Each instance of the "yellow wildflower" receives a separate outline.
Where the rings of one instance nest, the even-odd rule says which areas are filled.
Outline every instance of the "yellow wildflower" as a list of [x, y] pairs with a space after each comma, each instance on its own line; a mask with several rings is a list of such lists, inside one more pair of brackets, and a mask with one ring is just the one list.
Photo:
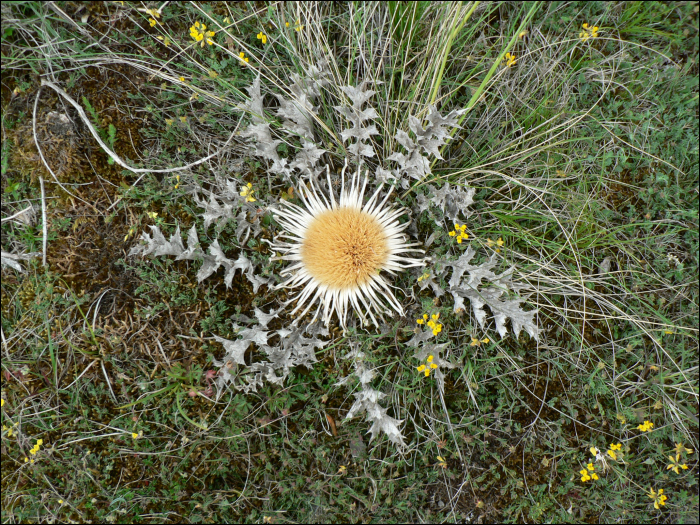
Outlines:
[[149, 18], [149, 23], [151, 27], [154, 27], [157, 23], [157, 21], [155, 19], [151, 18]]
[[591, 38], [597, 38], [598, 34], [599, 26], [591, 26], [587, 23], [583, 23], [582, 27], [584, 31], [581, 31], [579, 35], [580, 39], [584, 42]]
[[647, 432], [651, 430], [654, 426], [653, 422], [647, 421], [646, 421], [642, 424], [638, 425], [637, 429], [643, 432]]
[[466, 224], [460, 226], [459, 224], [455, 223], [454, 226], [454, 230], [449, 232], [449, 236], [453, 237], [457, 237], [456, 241], [460, 244], [470, 236], [465, 232], [466, 228]]
[[262, 40], [262, 43], [265, 44], [267, 43], [267, 37], [263, 32], [261, 32], [257, 34], [257, 39]]
[[505, 65], [510, 68], [511, 67], [516, 63], [516, 56], [510, 53], [506, 53], [505, 58], [504, 56]]
[[197, 21], [190, 27], [190, 36], [197, 42], [201, 43], [201, 47], [204, 47], [204, 44], [213, 45], [214, 41], [210, 38], [216, 34], [212, 31], [207, 31], [206, 25]]
[[666, 503], [664, 502], [668, 499], [667, 496], [663, 495], [664, 489], [659, 489], [657, 493], [653, 488], [650, 488], [650, 493], [649, 491], [648, 497], [654, 501], [654, 508], [658, 510], [660, 509], [660, 506], [664, 506]]
[[417, 367], [417, 372], [423, 372], [426, 377], [430, 376], [430, 371], [439, 368], [437, 364], [433, 362], [434, 360], [434, 355], [429, 355], [426, 360], [426, 363], [421, 365]]
[[[249, 58], [247, 57], [245, 57], [245, 53], [244, 52], [240, 52], [239, 55], [240, 59], [244, 62], [247, 63], [249, 62]], [[245, 65], [244, 63], [243, 65]]]
[[686, 448], [685, 447], [683, 443], [677, 443], [675, 446], [675, 451], [677, 455], [679, 455], [683, 453], [692, 454], [694, 450]]
[[487, 239], [487, 243], [488, 247], [491, 247], [496, 246], [495, 251], [500, 254], [500, 248], [505, 244], [503, 240], [499, 237], [497, 241], [494, 241], [489, 238]]
[[677, 457], [669, 456], [671, 463], [667, 466], [667, 470], [673, 470], [676, 474], [680, 474], [680, 469], [687, 470], [688, 468], [687, 464], [680, 464], [680, 455], [675, 455]]
[[241, 196], [245, 197], [246, 202], [255, 202], [256, 200], [257, 199], [253, 198], [252, 194], [255, 190], [252, 188], [252, 184], [248, 183], [245, 188], [244, 186], [241, 191], [240, 194]]
[[609, 449], [607, 453], [613, 460], [617, 460], [617, 451], [621, 451], [622, 444], [618, 443], [619, 444], [610, 444]]
[[161, 40], [167, 48], [170, 44], [170, 41], [168, 37], [158, 36], [157, 35], [157, 39]]

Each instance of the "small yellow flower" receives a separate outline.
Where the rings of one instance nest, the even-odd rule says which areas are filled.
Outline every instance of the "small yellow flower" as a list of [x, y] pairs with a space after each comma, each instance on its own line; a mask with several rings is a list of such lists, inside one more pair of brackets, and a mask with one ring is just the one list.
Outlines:
[[61, 499], [59, 499], [58, 502], [59, 504], [63, 504], [65, 502]]
[[179, 118], [182, 123], [187, 123], [187, 116], [180, 116]]
[[651, 430], [654, 426], [653, 422], [647, 421], [646, 421], [642, 424], [638, 425], [637, 429], [643, 432], [647, 432]]
[[297, 18], [295, 29], [295, 31], [300, 32], [303, 30], [304, 27], [305, 26], [300, 24], [300, 20], [298, 19]]
[[289, 22], [285, 22], [285, 26], [288, 27], [289, 27], [290, 23], [289, 25]]
[[594, 463], [588, 463], [587, 468], [589, 469], [587, 470], [593, 471], [595, 470], [593, 464]]
[[255, 202], [256, 200], [257, 199], [253, 198], [252, 194], [255, 190], [252, 188], [252, 184], [248, 183], [245, 188], [244, 186], [241, 191], [240, 194], [241, 196], [245, 197], [246, 202]]
[[581, 476], [581, 481], [584, 482], [589, 481], [591, 478], [587, 470], [584, 469], [580, 471]]
[[425, 273], [419, 277], [418, 276], [417, 282], [420, 282], [424, 280], [429, 278], [431, 273], [427, 272]]
[[668, 499], [667, 496], [663, 495], [664, 489], [659, 489], [657, 493], [653, 488], [650, 488], [650, 493], [649, 491], [648, 497], [654, 501], [654, 508], [658, 510], [660, 509], [660, 506], [664, 506], [666, 503], [664, 502]]
[[263, 32], [259, 32], [261, 33], [258, 33], [257, 38], [260, 40], [262, 40], [262, 43], [265, 44], [267, 43], [267, 37]]
[[158, 215], [158, 213], [156, 212], [147, 212], [147, 214], [151, 219], [155, 219]]
[[157, 39], [161, 40], [167, 48], [170, 44], [170, 41], [168, 37], [158, 36], [157, 35]]
[[151, 27], [154, 27], [157, 23], [157, 21], [155, 19], [151, 18], [149, 18], [149, 23]]
[[173, 125], [174, 121], [171, 119], [165, 119], [166, 127], [167, 125], [169, 127]]
[[481, 346], [482, 343], [487, 343], [491, 341], [487, 338], [480, 340], [477, 339], [472, 337], [471, 340], [470, 346]]
[[675, 455], [677, 457], [669, 456], [671, 463], [667, 466], [667, 470], [673, 470], [676, 474], [680, 474], [680, 469], [687, 470], [688, 468], [687, 464], [680, 464], [680, 455]]
[[617, 460], [617, 452], [615, 451], [621, 451], [622, 444], [618, 443], [619, 444], [610, 444], [609, 449], [607, 453], [613, 460]]
[[510, 68], [511, 67], [517, 62], [515, 55], [514, 55], [510, 53], [506, 53], [505, 58], [504, 56], [505, 65]]
[[430, 371], [438, 368], [439, 367], [434, 361], [434, 355], [429, 355], [426, 360], [426, 363], [421, 365], [417, 367], [418, 372], [423, 372], [426, 377], [430, 376]]
[[579, 35], [580, 39], [584, 42], [591, 38], [598, 38], [598, 33], [599, 27], [597, 26], [590, 27], [588, 23], [583, 23], [582, 27], [584, 31], [581, 31]]
[[679, 455], [683, 453], [692, 454], [694, 450], [686, 448], [685, 447], [683, 443], [677, 443], [675, 447], [675, 451], [677, 455]]
[[138, 439], [139, 435], [138, 433], [132, 433], [132, 438], [134, 439]]
[[206, 25], [197, 21], [190, 29], [190, 35], [195, 41], [200, 43], [201, 47], [204, 47], [204, 44], [213, 45], [214, 41], [210, 38], [216, 34], [212, 31], [207, 31]]
[[161, 16], [160, 12], [156, 9], [154, 8], [150, 8], [152, 9], [146, 9], [146, 11], [145, 12], [154, 18], [160, 18]]
[[[245, 57], [245, 53], [244, 52], [240, 52], [239, 55], [240, 59], [246, 63], [250, 62], [248, 57]], [[245, 65], [244, 63], [243, 65]]]
[[4, 398], [3, 400], [2, 398], [1, 401], [0, 406], [4, 406], [5, 402]]
[[447, 465], [445, 459], [441, 456], [437, 456], [438, 464], [438, 466], [442, 467], [443, 469], [447, 468]]
[[342, 465], [341, 465], [338, 471], [338, 474], [342, 474], [341, 475], [346, 473], [346, 466]]
[[426, 314], [424, 314], [423, 317], [423, 319], [417, 319], [417, 324], [424, 324], [424, 322], [428, 319], [428, 315]]
[[466, 224], [460, 226], [459, 224], [455, 223], [454, 226], [455, 229], [453, 231], [449, 232], [449, 236], [453, 237], [457, 236], [457, 243], [461, 244], [463, 239], [464, 240], [468, 239], [469, 235], [465, 232], [466, 228]]

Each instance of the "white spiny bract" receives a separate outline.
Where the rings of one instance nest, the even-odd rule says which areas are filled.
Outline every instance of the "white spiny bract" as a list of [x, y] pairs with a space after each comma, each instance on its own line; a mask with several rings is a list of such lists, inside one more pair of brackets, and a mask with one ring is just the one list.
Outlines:
[[[422, 291], [429, 287], [437, 298], [448, 292], [453, 298], [455, 312], [465, 307], [465, 299], [469, 299], [477, 322], [486, 329], [486, 305], [490, 308], [500, 337], [506, 337], [508, 318], [516, 336], [524, 329], [536, 340], [540, 332], [534, 320], [536, 310], [525, 312], [519, 307], [523, 300], [505, 295], [525, 288], [512, 280], [513, 267], [498, 275], [491, 270], [500, 262], [495, 253], [482, 264], [470, 264], [477, 252], [470, 246], [458, 259], [419, 260], [401, 256], [412, 248], [404, 232], [419, 233], [414, 224], [397, 222], [406, 209], [392, 208], [388, 194], [380, 198], [383, 183], [395, 183], [404, 188], [431, 175], [429, 157], [442, 159], [440, 150], [458, 124], [459, 109], [444, 117], [431, 105], [423, 119], [408, 115], [408, 130], [397, 130], [393, 137], [406, 152], [384, 152], [384, 159], [379, 159], [371, 138], [380, 133], [372, 122], [379, 114], [368, 104], [375, 92], [367, 89], [367, 84], [340, 87], [352, 104], [332, 106], [351, 124], [339, 133], [346, 144], [354, 174], [347, 187], [343, 168], [340, 197], [337, 202], [327, 163], [337, 158], [319, 145], [316, 101], [322, 96], [332, 98], [324, 66], [308, 68], [306, 77], [293, 75], [286, 95], [275, 94], [279, 103], [276, 111], [266, 113], [259, 76], [248, 89], [249, 100], [240, 106], [250, 121], [240, 136], [248, 140], [248, 154], [261, 159], [275, 182], [291, 183], [304, 207], [284, 200], [272, 207], [257, 191], [252, 202], [235, 168], [218, 175], [207, 190], [191, 182], [189, 190], [202, 210], [205, 231], [213, 224], [219, 233], [232, 220], [241, 251], [236, 258], [228, 258], [216, 239], [203, 251], [194, 226], [189, 230], [186, 249], [178, 227], [168, 241], [157, 226], [151, 226], [152, 234], [142, 233], [142, 243], [131, 250], [130, 255], [173, 256], [178, 260], [203, 261], [196, 278], [200, 282], [224, 268], [223, 280], [229, 288], [238, 269], [245, 275], [256, 294], [261, 286], [300, 287], [293, 315], [303, 309], [299, 320], [315, 305], [322, 318], [305, 325], [269, 329], [267, 324], [284, 310], [285, 304], [267, 313], [255, 307], [253, 319], [243, 314], [234, 315], [235, 341], [214, 336], [225, 348], [224, 358], [213, 362], [220, 368], [216, 382], [219, 397], [228, 386], [245, 393], [256, 392], [265, 380], [280, 386], [295, 365], [310, 367], [317, 362], [316, 353], [330, 342], [328, 326], [335, 311], [342, 327], [346, 328], [346, 316], [352, 308], [364, 322], [366, 315], [376, 324], [388, 308], [402, 315], [403, 309], [379, 271], [391, 274], [412, 266], [432, 262], [417, 284]], [[305, 267], [299, 243], [317, 216], [344, 208], [365, 212], [388, 238], [389, 254], [368, 282], [359, 284], [353, 293], [330, 289], [317, 281]], [[355, 340], [348, 341], [356, 349], [347, 356], [354, 359], [354, 372], [337, 383], [344, 384], [355, 378], [360, 386], [346, 419], [364, 413], [373, 439], [381, 432], [399, 447], [405, 444], [399, 426], [403, 421], [390, 417], [379, 403], [387, 395], [371, 387], [376, 372], [368, 368]], [[441, 228], [469, 217], [475, 191], [468, 187], [451, 187], [447, 182], [439, 187], [425, 184], [412, 209], [418, 215], [425, 213]], [[279, 259], [292, 263], [280, 273], [288, 276], [286, 282], [263, 276], [243, 252], [250, 238], [256, 239], [263, 232], [260, 213], [270, 210], [284, 231], [278, 233], [272, 247], [282, 253]], [[431, 355], [440, 394], [444, 394], [444, 369], [455, 368], [448, 343], [431, 343], [432, 331], [420, 331], [405, 345], [415, 349], [415, 358], [422, 361]], [[283, 159], [276, 147], [283, 142], [296, 152]], [[436, 237], [434, 232], [424, 245], [428, 248]], [[280, 126], [270, 128], [275, 117], [281, 120]], [[364, 203], [366, 188], [373, 195]], [[318, 181], [325, 170], [326, 185]], [[258, 351], [247, 355], [252, 343]], [[368, 159], [377, 159], [367, 171]], [[447, 289], [442, 283], [449, 279]]]
[[[323, 307], [322, 322], [328, 327], [333, 312], [337, 313], [341, 325], [345, 330], [347, 311], [353, 309], [366, 325], [368, 315], [374, 325], [378, 327], [377, 318], [383, 319], [385, 311], [384, 302], [400, 316], [405, 313], [379, 270], [392, 274], [410, 267], [423, 265], [423, 260], [401, 256], [404, 252], [423, 252], [413, 248], [417, 243], [407, 243], [403, 232], [410, 223], [399, 224], [398, 219], [406, 210], [387, 207], [388, 193], [380, 202], [381, 183], [365, 204], [364, 193], [368, 183], [368, 171], [362, 180], [359, 170], [354, 173], [348, 187], [345, 183], [346, 165], [341, 174], [342, 183], [339, 201], [335, 197], [327, 168], [330, 201], [310, 179], [310, 190], [299, 184], [297, 192], [305, 207], [284, 200], [280, 202], [280, 207], [271, 210], [285, 231], [275, 242], [272, 248], [285, 254], [274, 259], [290, 261], [294, 263], [281, 272], [282, 276], [292, 274], [280, 287], [286, 288], [304, 287], [290, 302], [296, 301], [297, 305], [291, 315], [305, 307], [298, 318], [302, 318], [317, 303], [314, 321]], [[358, 253], [363, 256], [363, 250], [370, 250], [369, 257], [382, 252], [375, 265], [364, 267], [361, 262], [347, 268], [342, 264]], [[312, 253], [309, 247], [315, 236], [324, 242], [318, 248], [319, 254]], [[358, 231], [369, 223], [377, 228], [376, 240], [369, 232]], [[358, 235], [371, 240], [367, 247], [357, 249], [357, 244], [363, 241]], [[331, 232], [313, 233], [323, 227], [324, 220]], [[345, 250], [356, 252], [346, 257]]]

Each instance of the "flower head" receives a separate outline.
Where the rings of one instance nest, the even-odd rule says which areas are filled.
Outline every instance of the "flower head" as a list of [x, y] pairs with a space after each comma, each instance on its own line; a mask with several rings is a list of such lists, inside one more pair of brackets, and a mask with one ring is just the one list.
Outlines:
[[580, 33], [579, 38], [584, 42], [591, 38], [597, 38], [598, 34], [599, 26], [591, 26], [587, 23], [583, 23], [582, 28], [583, 29]]
[[387, 305], [397, 313], [403, 316], [403, 308], [396, 299], [381, 272], [385, 271], [391, 274], [409, 267], [423, 265], [421, 260], [402, 256], [407, 252], [423, 252], [408, 242], [403, 232], [410, 223], [400, 224], [398, 219], [406, 210], [387, 207], [388, 193], [380, 203], [381, 184], [369, 200], [364, 204], [364, 192], [368, 182], [368, 171], [362, 182], [359, 169], [353, 176], [349, 186], [344, 185], [347, 162], [341, 174], [342, 184], [340, 197], [337, 201], [331, 186], [329, 167], [327, 171], [329, 193], [327, 197], [312, 178], [307, 188], [301, 183], [297, 192], [303, 203], [303, 207], [285, 200], [280, 200], [280, 207], [272, 211], [285, 232], [273, 243], [273, 249], [284, 254], [276, 260], [292, 261], [292, 265], [282, 271], [282, 275], [291, 274], [288, 280], [278, 287], [287, 288], [304, 287], [293, 299], [297, 304], [292, 314], [304, 308], [299, 317], [304, 317], [316, 303], [315, 320], [323, 308], [322, 320], [328, 327], [333, 311], [337, 313], [341, 325], [345, 330], [347, 310], [354, 309], [366, 325], [368, 314], [375, 327], [387, 311]]
[[255, 202], [256, 200], [252, 195], [254, 191], [254, 190], [251, 183], [246, 183], [248, 184], [244, 187], [243, 187], [240, 193], [241, 196], [245, 197], [246, 202]]
[[421, 365], [417, 367], [418, 372], [423, 372], [426, 378], [430, 375], [430, 371], [439, 367], [434, 361], [434, 355], [429, 355], [426, 360], [426, 363]]
[[687, 464], [683, 463], [682, 465], [680, 462], [680, 455], [676, 455], [675, 458], [673, 456], [669, 456], [671, 463], [667, 466], [667, 470], [673, 470], [676, 474], [680, 474], [680, 469], [687, 470], [688, 468]]
[[613, 460], [617, 460], [617, 455], [620, 450], [621, 452], [621, 447], [622, 447], [621, 443], [615, 444], [611, 443], [607, 452], [607, 453]]
[[257, 39], [261, 40], [263, 44], [266, 44], [267, 42], [267, 36], [262, 32], [261, 32], [257, 34]]
[[666, 503], [664, 502], [668, 499], [667, 496], [663, 495], [664, 489], [659, 489], [657, 493], [653, 488], [650, 488], [650, 493], [649, 491], [648, 497], [654, 501], [654, 508], [658, 510], [660, 509], [660, 506], [664, 506]]
[[587, 469], [582, 469], [580, 472], [581, 476], [581, 481], [584, 482], [588, 481], [592, 479], [597, 481], [599, 478], [595, 472], [595, 468], [592, 462], [587, 464]]
[[245, 57], [245, 53], [244, 52], [240, 52], [239, 55], [240, 59], [244, 62], [244, 65], [249, 62], [249, 58], [247, 57]]
[[197, 21], [190, 27], [190, 35], [195, 41], [200, 43], [201, 47], [204, 47], [205, 43], [209, 45], [213, 45], [214, 41], [210, 38], [216, 34], [212, 31], [207, 31], [206, 25]]
[[510, 68], [511, 67], [517, 62], [515, 55], [508, 53], [507, 52], [504, 58], [505, 65]]
[[648, 421], [644, 421], [644, 423], [639, 425], [638, 425], [637, 429], [643, 432], [647, 432], [651, 430], [654, 426], [653, 422]]
[[692, 454], [694, 450], [686, 448], [683, 443], [677, 443], [674, 448], [677, 455], [680, 455], [684, 453], [688, 454]]
[[464, 240], [468, 239], [469, 235], [465, 232], [466, 224], [460, 226], [459, 224], [454, 224], [455, 230], [449, 232], [449, 236], [454, 237], [456, 236], [456, 240], [460, 245], [463, 239]]

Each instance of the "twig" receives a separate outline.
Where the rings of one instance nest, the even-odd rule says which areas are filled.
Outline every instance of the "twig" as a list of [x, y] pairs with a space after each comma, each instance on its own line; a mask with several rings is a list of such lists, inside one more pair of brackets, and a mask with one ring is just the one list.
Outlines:
[[[64, 185], [59, 182], [55, 174], [47, 162], [43, 155], [43, 153], [38, 141], [36, 125], [37, 109], [42, 86], [40, 86], [37, 92], [33, 109], [33, 119], [32, 123], [33, 127], [33, 136], [36, 147], [40, 157], [46, 169], [51, 175], [56, 183], [70, 196], [86, 204], [94, 209], [99, 213], [101, 213], [95, 206], [70, 192]], [[45, 200], [42, 196], [42, 205]]]
[[[41, 192], [42, 214], [42, 232], [43, 236], [42, 245], [42, 263], [45, 268], [47, 264], [46, 260], [47, 254], [47, 216], [46, 211], [45, 192], [44, 181], [42, 176], [39, 177]], [[36, 141], [36, 135], [35, 138]]]
[[[27, 212], [28, 211], [33, 209], [33, 205], [32, 207], [31, 205], [26, 208], [17, 212], [11, 216], [10, 217], [2, 218], [0, 222], [5, 222], [13, 219]], [[43, 203], [43, 197], [42, 199], [42, 205]]]
[[[100, 146], [118, 165], [134, 173], [140, 174], [153, 173], [168, 173], [186, 170], [203, 163], [220, 154], [228, 145], [237, 132], [238, 124], [224, 145], [214, 153], [206, 157], [184, 166], [166, 169], [134, 168], [128, 165], [114, 152], [106, 145], [80, 105], [63, 90], [51, 82], [42, 78], [41, 86], [47, 86], [53, 89], [75, 107], [80, 117]], [[140, 177], [134, 184], [138, 183]]]

